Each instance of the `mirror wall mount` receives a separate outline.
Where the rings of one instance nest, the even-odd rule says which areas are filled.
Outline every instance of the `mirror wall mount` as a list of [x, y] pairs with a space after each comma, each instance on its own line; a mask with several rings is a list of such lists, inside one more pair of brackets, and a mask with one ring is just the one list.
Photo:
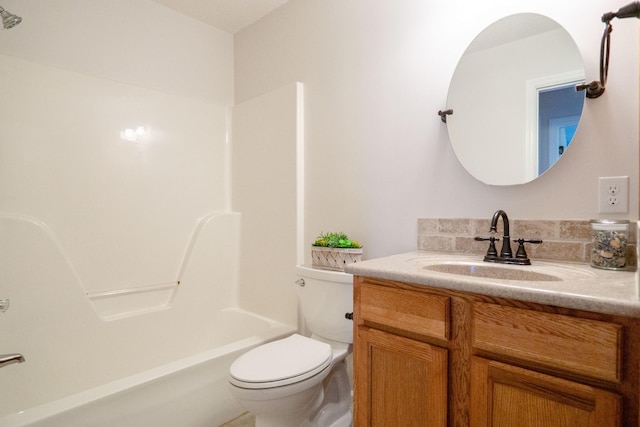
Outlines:
[[595, 80], [589, 83], [576, 86], [576, 90], [586, 90], [586, 98], [596, 98], [602, 95], [605, 90], [608, 74], [610, 46], [610, 35], [612, 31], [611, 19], [616, 18], [620, 19], [636, 17], [640, 19], [640, 1], [635, 1], [621, 8], [616, 12], [609, 12], [604, 14], [601, 19], [605, 26], [601, 40], [600, 59], [600, 80]]
[[440, 115], [441, 120], [443, 123], [447, 123], [447, 115], [452, 115], [453, 113], [453, 109], [449, 109], [445, 110], [439, 110], [438, 113], [439, 117]]

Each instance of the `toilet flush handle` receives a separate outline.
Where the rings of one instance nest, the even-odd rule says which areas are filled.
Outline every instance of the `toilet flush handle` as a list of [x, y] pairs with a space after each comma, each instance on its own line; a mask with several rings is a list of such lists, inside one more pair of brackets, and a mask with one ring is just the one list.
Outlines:
[[302, 278], [295, 281], [295, 282], [298, 286], [303, 287], [305, 286], [305, 282]]

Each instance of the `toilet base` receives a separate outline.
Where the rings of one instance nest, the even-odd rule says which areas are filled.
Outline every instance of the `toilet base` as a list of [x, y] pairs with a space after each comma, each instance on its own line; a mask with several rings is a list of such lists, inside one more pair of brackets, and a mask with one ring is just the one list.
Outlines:
[[317, 393], [317, 396], [309, 397], [308, 401], [312, 403], [305, 408], [297, 408], [296, 413], [274, 417], [256, 414], [256, 420], [255, 427], [352, 427], [352, 402], [351, 389], [346, 364], [343, 359], [335, 365], [321, 386], [312, 391], [308, 389], [307, 393]]

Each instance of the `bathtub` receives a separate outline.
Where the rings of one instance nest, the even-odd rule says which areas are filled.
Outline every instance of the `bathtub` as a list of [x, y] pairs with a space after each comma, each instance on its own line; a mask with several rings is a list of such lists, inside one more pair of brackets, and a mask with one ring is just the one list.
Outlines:
[[215, 427], [242, 414], [243, 410], [228, 392], [227, 377], [230, 365], [239, 355], [260, 344], [289, 335], [294, 331], [292, 327], [236, 308], [222, 310], [228, 325], [237, 325], [225, 330], [225, 343], [217, 347], [66, 397], [0, 418], [0, 427], [17, 427], [21, 426], [42, 427], [60, 426], [71, 427], [111, 426], [126, 427], [152, 426], [157, 427], [194, 427], [198, 426]]

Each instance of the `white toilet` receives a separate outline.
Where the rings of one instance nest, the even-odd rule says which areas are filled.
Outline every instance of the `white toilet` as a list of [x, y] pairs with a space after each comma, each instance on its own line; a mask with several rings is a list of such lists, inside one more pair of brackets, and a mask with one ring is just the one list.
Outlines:
[[353, 276], [347, 273], [316, 269], [306, 266], [297, 266], [298, 283], [298, 298], [306, 324], [311, 334], [311, 338], [296, 334], [252, 349], [235, 360], [230, 369], [230, 391], [244, 408], [256, 416], [256, 427], [348, 427], [352, 425], [352, 394], [345, 359], [352, 351], [353, 333], [353, 323], [347, 315], [353, 312]]

